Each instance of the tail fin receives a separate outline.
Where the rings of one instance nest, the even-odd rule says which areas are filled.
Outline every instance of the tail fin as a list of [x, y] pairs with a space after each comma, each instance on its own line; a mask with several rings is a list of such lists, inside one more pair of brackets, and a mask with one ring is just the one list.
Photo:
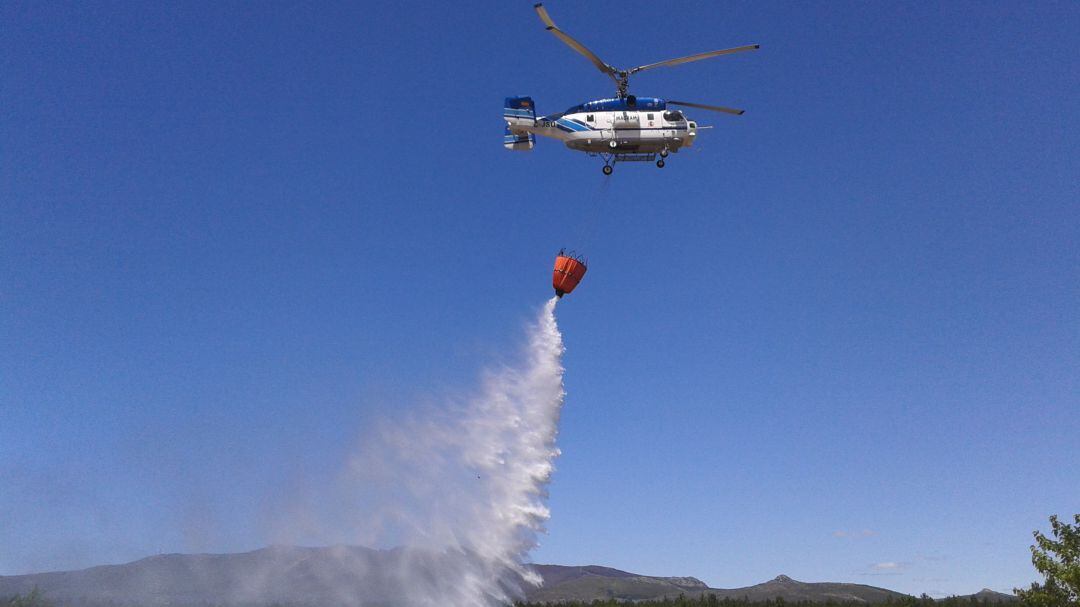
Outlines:
[[505, 99], [503, 115], [507, 125], [504, 131], [504, 148], [512, 150], [532, 150], [536, 137], [531, 133], [514, 129], [515, 126], [534, 126], [536, 117], [535, 108], [531, 97], [509, 97]]

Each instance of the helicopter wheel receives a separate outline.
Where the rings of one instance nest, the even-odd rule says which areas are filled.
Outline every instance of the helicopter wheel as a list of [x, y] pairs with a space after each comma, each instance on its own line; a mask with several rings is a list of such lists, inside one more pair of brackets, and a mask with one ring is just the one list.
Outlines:
[[659, 153], [662, 158], [666, 158], [668, 156], [669, 152], [666, 148], [662, 149]]
[[662, 157], [661, 159], [657, 160], [655, 165], [659, 168], [663, 168], [665, 166], [665, 162]]
[[613, 149], [617, 147], [617, 145], [618, 145], [616, 141], [613, 140], [609, 142], [609, 147]]
[[604, 165], [603, 169], [602, 170], [605, 175], [611, 175], [613, 171], [613, 167], [609, 165]]

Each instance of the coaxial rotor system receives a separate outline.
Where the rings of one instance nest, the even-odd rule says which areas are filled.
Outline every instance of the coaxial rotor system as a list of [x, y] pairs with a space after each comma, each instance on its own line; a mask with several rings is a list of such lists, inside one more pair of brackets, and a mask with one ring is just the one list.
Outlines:
[[[578, 41], [557, 27], [542, 4], [537, 2], [533, 7], [548, 30], [568, 46], [586, 58], [603, 73], [610, 77], [616, 83], [616, 94], [618, 98], [633, 100], [633, 96], [629, 94], [629, 79], [631, 75], [646, 70], [698, 61], [715, 57], [760, 49], [760, 45], [756, 44], [706, 52], [625, 69], [618, 68], [606, 62]], [[689, 102], [667, 101], [668, 105], [678, 105], [737, 115], [743, 114], [744, 110], [720, 106], [708, 105]]]

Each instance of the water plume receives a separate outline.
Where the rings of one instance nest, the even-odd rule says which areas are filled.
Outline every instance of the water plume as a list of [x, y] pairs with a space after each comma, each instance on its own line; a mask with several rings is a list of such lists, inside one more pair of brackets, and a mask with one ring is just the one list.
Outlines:
[[540, 585], [540, 576], [523, 564], [550, 515], [546, 502], [546, 488], [554, 469], [558, 423], [564, 398], [562, 356], [564, 347], [554, 314], [557, 298], [547, 301], [529, 332], [523, 360], [488, 372], [475, 394], [392, 423], [385, 423], [350, 461], [350, 481], [358, 490], [358, 507], [364, 514], [355, 524], [383, 532], [381, 540], [406, 546], [397, 555], [397, 576], [403, 583], [403, 601], [411, 606], [444, 605], [475, 607], [505, 604], [522, 597], [523, 584]]

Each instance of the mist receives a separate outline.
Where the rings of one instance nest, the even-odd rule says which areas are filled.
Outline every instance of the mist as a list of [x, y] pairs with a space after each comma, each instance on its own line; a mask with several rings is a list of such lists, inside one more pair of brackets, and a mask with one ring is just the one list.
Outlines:
[[484, 372], [477, 387], [467, 397], [446, 397], [406, 416], [389, 417], [364, 436], [348, 462], [343, 481], [346, 511], [337, 513], [340, 536], [370, 546], [395, 546], [392, 577], [398, 581], [404, 604], [474, 606], [505, 604], [523, 596], [523, 584], [540, 585], [541, 577], [524, 565], [550, 515], [546, 490], [559, 452], [556, 443], [560, 413], [564, 398], [562, 358], [564, 347], [554, 314], [558, 298], [551, 298], [528, 328], [525, 349], [516, 361]]

